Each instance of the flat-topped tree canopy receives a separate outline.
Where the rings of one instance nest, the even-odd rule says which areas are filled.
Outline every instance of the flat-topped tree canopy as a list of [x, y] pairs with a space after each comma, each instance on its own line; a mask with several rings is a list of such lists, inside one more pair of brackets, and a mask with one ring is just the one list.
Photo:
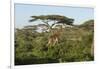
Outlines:
[[74, 19], [70, 18], [62, 18], [64, 19], [60, 19], [57, 23], [60, 23], [68, 25], [73, 25]]
[[[66, 17], [67, 16], [57, 15], [41, 15], [37, 16], [31, 16], [32, 19], [29, 20], [29, 22], [33, 22], [39, 20], [40, 20], [44, 23], [49, 27], [52, 28], [52, 26], [58, 23], [60, 23], [68, 25], [73, 25], [74, 19]], [[49, 22], [53, 22], [54, 23], [50, 25]]]

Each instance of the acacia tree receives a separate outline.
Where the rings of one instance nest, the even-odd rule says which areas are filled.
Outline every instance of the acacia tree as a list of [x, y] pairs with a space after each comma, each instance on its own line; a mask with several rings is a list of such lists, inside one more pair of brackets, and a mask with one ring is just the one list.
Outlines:
[[[39, 20], [43, 22], [43, 24], [44, 22], [46, 26], [47, 24], [48, 29], [51, 30], [52, 29], [52, 25], [53, 26], [56, 24], [60, 23], [70, 25], [74, 24], [73, 23], [74, 19], [63, 16], [59, 15], [41, 15], [39, 16], [31, 16], [32, 19], [29, 20], [29, 22], [33, 22]], [[51, 23], [53, 24], [50, 24]]]

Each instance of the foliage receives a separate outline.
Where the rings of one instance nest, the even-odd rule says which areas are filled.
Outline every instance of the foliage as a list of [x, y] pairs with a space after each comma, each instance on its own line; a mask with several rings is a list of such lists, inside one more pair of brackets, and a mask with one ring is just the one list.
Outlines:
[[[59, 15], [42, 15], [38, 16], [31, 16], [32, 19], [28, 21], [31, 22], [35, 21], [40, 20], [47, 25], [49, 29], [51, 29], [53, 25], [57, 24], [58, 23], [66, 24], [69, 25], [73, 25], [73, 23], [74, 19], [63, 16]], [[48, 23], [53, 22], [53, 24], [51, 25]]]
[[[50, 32], [41, 32], [41, 33], [34, 31], [36, 32], [31, 32], [35, 30], [36, 29], [26, 29], [24, 28], [20, 29], [16, 29], [15, 36], [15, 65], [19, 65], [32, 64], [39, 64], [50, 63], [54, 63], [71, 62], [87, 61], [91, 61], [94, 60], [94, 56], [91, 55], [91, 45], [93, 41], [93, 31], [90, 30], [94, 28], [89, 29], [86, 27], [88, 24], [88, 28], [91, 22], [88, 22], [85, 26], [81, 26], [77, 27], [76, 26], [72, 28], [64, 28], [63, 34], [62, 34], [58, 44], [57, 44], [53, 46], [51, 45], [52, 46], [47, 46], [48, 40], [48, 39]], [[53, 18], [50, 16], [48, 15], [50, 20], [50, 17]], [[56, 15], [55, 17], [51, 20], [55, 19]], [[37, 18], [36, 16], [33, 17]], [[57, 18], [61, 19], [60, 17]], [[41, 18], [43, 17], [42, 15]]]

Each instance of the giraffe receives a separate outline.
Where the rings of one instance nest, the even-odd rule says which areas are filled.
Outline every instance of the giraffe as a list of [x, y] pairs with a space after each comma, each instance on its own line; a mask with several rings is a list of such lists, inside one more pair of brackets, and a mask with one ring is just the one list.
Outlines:
[[55, 29], [57, 30], [52, 31], [52, 33], [48, 39], [48, 44], [46, 45], [53, 45], [53, 47], [56, 43], [57, 45], [60, 38], [62, 31], [62, 27], [59, 29]]

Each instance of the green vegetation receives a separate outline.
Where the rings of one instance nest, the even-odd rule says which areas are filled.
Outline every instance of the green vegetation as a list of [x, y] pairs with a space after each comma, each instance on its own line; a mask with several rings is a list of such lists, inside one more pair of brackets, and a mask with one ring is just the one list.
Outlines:
[[[48, 31], [42, 32], [41, 33], [36, 31], [36, 30], [38, 26], [39, 25], [28, 26], [21, 29], [16, 29], [15, 34], [15, 65], [19, 65], [34, 64], [38, 64], [51, 63], [55, 63], [72, 62], [89, 61], [93, 61], [94, 59], [94, 55], [91, 55], [91, 47], [93, 42], [94, 30], [93, 32], [94, 28], [93, 30], [94, 25], [94, 21], [93, 20], [89, 20], [85, 22], [81, 25], [73, 25], [72, 22], [70, 22], [71, 24], [69, 24], [68, 19], [66, 20], [64, 16], [64, 20], [62, 20], [63, 16], [60, 18], [57, 18], [58, 17], [60, 17], [58, 16], [52, 17], [49, 15], [48, 17], [50, 17], [48, 18], [47, 17], [46, 15], [46, 20], [43, 17], [43, 16], [40, 18], [37, 17], [38, 20], [39, 19], [43, 18], [43, 19], [41, 19], [46, 21], [47, 21], [46, 25], [47, 23], [49, 19], [54, 20], [55, 20], [56, 17], [56, 22], [57, 23], [62, 22], [64, 23], [65, 21], [66, 24], [74, 26], [72, 27], [65, 27], [63, 30], [62, 34], [60, 36], [59, 42], [53, 46], [51, 45], [52, 46], [47, 45], [49, 36], [50, 36], [51, 32], [46, 32]], [[36, 15], [35, 17], [34, 15], [35, 19], [36, 17]], [[46, 30], [49, 28], [45, 29]], [[54, 16], [53, 14], [52, 16]], [[54, 19], [50, 19], [52, 18]], [[51, 30], [53, 30], [52, 28]], [[57, 21], [58, 19], [58, 22]]]

